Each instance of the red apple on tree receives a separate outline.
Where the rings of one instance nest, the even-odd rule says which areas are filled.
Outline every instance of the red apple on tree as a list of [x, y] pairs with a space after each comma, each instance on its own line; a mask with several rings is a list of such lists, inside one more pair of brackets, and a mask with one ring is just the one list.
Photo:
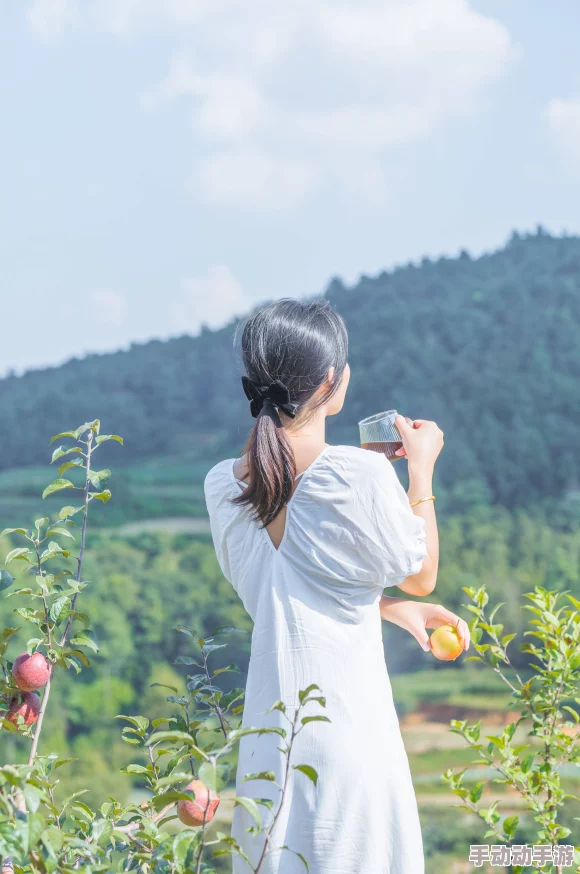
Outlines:
[[209, 790], [201, 780], [194, 780], [186, 786], [186, 791], [193, 791], [195, 794], [195, 801], [179, 800], [177, 804], [177, 811], [178, 817], [183, 824], [189, 826], [201, 826], [205, 823], [210, 822], [213, 818], [220, 802], [220, 796], [212, 790]]
[[39, 652], [29, 655], [26, 651], [17, 657], [14, 662], [12, 668], [12, 675], [17, 686], [23, 691], [33, 691], [38, 689], [45, 685], [50, 675], [51, 668], [50, 664], [43, 654]]
[[22, 715], [24, 722], [19, 725], [27, 726], [36, 723], [38, 719], [40, 708], [40, 699], [38, 695], [33, 692], [25, 692], [20, 695], [14, 696], [10, 702], [9, 709], [3, 718], [17, 727], [19, 724], [18, 715]]

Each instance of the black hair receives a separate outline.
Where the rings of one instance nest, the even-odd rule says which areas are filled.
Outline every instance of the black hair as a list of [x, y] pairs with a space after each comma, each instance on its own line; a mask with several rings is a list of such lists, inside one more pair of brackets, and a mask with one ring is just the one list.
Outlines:
[[[347, 363], [348, 341], [346, 326], [341, 316], [334, 311], [327, 300], [321, 299], [305, 303], [289, 298], [284, 298], [264, 306], [253, 314], [244, 325], [241, 341], [242, 360], [248, 377], [261, 385], [268, 385], [278, 379], [288, 388], [291, 401], [299, 404], [295, 421], [303, 423], [338, 390]], [[292, 492], [296, 471], [295, 459], [284, 426], [293, 420], [271, 402], [265, 401], [257, 417], [244, 450], [247, 454], [249, 469], [248, 485], [240, 495], [233, 499], [235, 503], [253, 506], [257, 520], [266, 528], [286, 504]], [[304, 407], [326, 380], [328, 372], [332, 366], [335, 372], [332, 381], [312, 406]]]

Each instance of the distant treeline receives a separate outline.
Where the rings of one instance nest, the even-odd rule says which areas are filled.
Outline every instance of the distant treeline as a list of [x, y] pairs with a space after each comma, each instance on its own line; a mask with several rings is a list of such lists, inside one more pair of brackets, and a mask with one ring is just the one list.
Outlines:
[[[496, 502], [509, 507], [528, 506], [542, 498], [558, 499], [576, 490], [580, 477], [580, 390], [580, 237], [551, 237], [540, 229], [534, 235], [514, 235], [504, 249], [473, 260], [468, 254], [405, 266], [347, 287], [337, 278], [331, 282], [325, 294], [347, 321], [350, 338], [351, 385], [344, 411], [330, 426], [330, 442], [357, 442], [357, 419], [381, 409], [395, 408], [413, 417], [435, 418], [445, 431], [445, 448], [437, 469], [441, 487], [456, 505]], [[73, 360], [63, 366], [0, 379], [0, 468], [8, 468], [46, 461], [41, 438], [68, 428], [81, 418], [101, 417], [105, 431], [124, 434], [127, 461], [195, 449], [208, 461], [241, 449], [252, 421], [241, 389], [231, 324], [222, 330], [132, 346], [128, 351]]]

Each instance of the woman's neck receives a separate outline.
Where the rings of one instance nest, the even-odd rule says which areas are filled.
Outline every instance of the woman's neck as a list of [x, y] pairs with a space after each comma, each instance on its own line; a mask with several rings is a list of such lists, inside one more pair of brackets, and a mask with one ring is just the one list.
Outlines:
[[[301, 473], [314, 461], [327, 445], [325, 438], [325, 425], [326, 417], [322, 410], [316, 412], [310, 420], [301, 427], [292, 429], [292, 421], [289, 417], [283, 416], [283, 420], [287, 420], [286, 431], [294, 456], [297, 474]], [[236, 478], [247, 481], [248, 471], [246, 456], [241, 456], [234, 465], [234, 471]]]
[[320, 411], [313, 416], [303, 427], [293, 430], [291, 426], [287, 429], [287, 436], [293, 451], [295, 460], [297, 474], [309, 466], [326, 446], [325, 428], [326, 416]]

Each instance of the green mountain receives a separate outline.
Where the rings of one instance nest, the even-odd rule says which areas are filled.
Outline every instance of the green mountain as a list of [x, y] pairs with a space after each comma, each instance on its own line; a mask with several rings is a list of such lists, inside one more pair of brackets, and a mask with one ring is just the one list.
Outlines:
[[[445, 448], [438, 466], [439, 488], [454, 507], [488, 502], [520, 507], [573, 495], [580, 480], [578, 437], [580, 423], [580, 237], [552, 237], [540, 229], [534, 235], [514, 235], [504, 248], [473, 260], [465, 251], [457, 258], [428, 259], [372, 277], [364, 276], [351, 288], [334, 278], [325, 294], [348, 322], [352, 382], [343, 413], [330, 423], [329, 441], [357, 443], [357, 419], [391, 407], [415, 418], [434, 418], [445, 431]], [[123, 462], [152, 466], [159, 455], [188, 458], [198, 478], [215, 459], [240, 451], [252, 422], [240, 383], [240, 369], [233, 349], [234, 322], [221, 330], [133, 346], [127, 351], [75, 359], [58, 367], [0, 379], [0, 466], [3, 470], [46, 462], [48, 436], [98, 415], [105, 431], [124, 435]]]

